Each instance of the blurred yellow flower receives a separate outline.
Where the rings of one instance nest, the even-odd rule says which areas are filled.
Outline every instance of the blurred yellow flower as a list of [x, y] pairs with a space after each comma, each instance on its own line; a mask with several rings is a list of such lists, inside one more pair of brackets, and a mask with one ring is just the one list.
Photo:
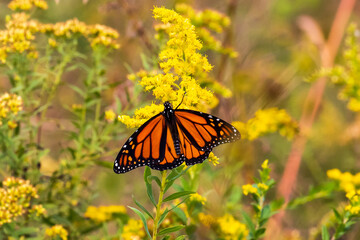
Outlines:
[[350, 174], [352, 173], [346, 172], [342, 173], [339, 169], [330, 169], [332, 170], [328, 170], [327, 173], [328, 178], [339, 181], [339, 185], [341, 189], [343, 189], [346, 193], [350, 193], [355, 192], [360, 185], [360, 174], [358, 173], [354, 175]]
[[269, 189], [269, 186], [265, 185], [267, 184], [262, 183], [258, 183], [257, 185], [260, 190], [265, 191]]
[[25, 214], [29, 210], [31, 209], [31, 200], [37, 198], [38, 198], [37, 191], [29, 182], [19, 178], [10, 177], [5, 179], [2, 183], [3, 187], [0, 190], [0, 226], [5, 223], [9, 223], [13, 221], [17, 217]]
[[31, 213], [35, 213], [35, 214], [37, 217], [42, 216], [44, 216], [46, 213], [46, 209], [41, 205], [35, 205], [28, 211]]
[[18, 125], [15, 121], [8, 121], [8, 123], [7, 123], [9, 128], [12, 129], [16, 128]]
[[115, 120], [116, 116], [116, 115], [113, 110], [110, 109], [110, 110], [105, 111], [105, 119], [109, 122], [113, 122]]
[[48, 7], [47, 2], [44, 0], [12, 0], [8, 5], [8, 7], [12, 10], [29, 10], [35, 7], [42, 9], [47, 9]]
[[243, 194], [247, 196], [249, 193], [252, 194], [257, 194], [258, 191], [257, 188], [253, 187], [251, 184], [247, 184], [242, 186]]
[[[4, 94], [0, 96], [0, 126], [2, 122], [2, 119], [9, 118], [12, 116], [16, 116], [23, 108], [23, 102], [21, 97], [14, 94], [12, 94], [4, 93]], [[15, 128], [16, 123], [12, 121], [8, 122], [8, 124], [9, 128]]]
[[124, 226], [123, 231], [121, 235], [122, 239], [127, 240], [139, 240], [145, 237], [145, 232], [143, 228], [143, 224], [142, 224], [141, 220], [139, 220], [129, 219], [128, 223]]
[[[210, 9], [206, 9], [202, 11], [196, 11], [189, 5], [184, 3], [180, 3], [175, 5], [175, 10], [183, 16], [190, 19], [191, 22], [195, 27], [196, 32], [203, 45], [205, 50], [210, 49], [223, 54], [227, 54], [233, 58], [238, 56], [237, 52], [230, 48], [223, 47], [220, 41], [216, 37], [212, 35], [210, 31], [214, 31], [220, 33], [229, 26], [231, 21], [229, 17], [215, 10]], [[162, 29], [166, 29], [165, 25]]]
[[273, 108], [269, 108], [271, 109], [259, 110], [255, 113], [255, 117], [251, 119], [246, 123], [238, 122], [233, 123], [235, 127], [237, 127], [242, 135], [242, 138], [247, 139], [251, 141], [256, 139], [262, 136], [270, 133], [279, 132], [279, 134], [288, 138], [289, 139], [293, 138], [298, 131], [298, 123], [291, 118], [285, 110], [281, 109]]
[[268, 169], [269, 168], [268, 163], [268, 159], [267, 159], [262, 163], [261, 167], [264, 169]]
[[72, 104], [72, 106], [71, 106], [73, 110], [77, 111], [83, 109], [83, 105], [81, 104]]
[[87, 36], [89, 40], [92, 47], [95, 48], [99, 46], [103, 46], [112, 48], [117, 49], [120, 47], [120, 44], [116, 42], [116, 38], [117, 40], [119, 38], [119, 34], [116, 30], [104, 25], [96, 24], [97, 25], [89, 26], [88, 29]]
[[86, 217], [95, 221], [100, 222], [104, 222], [109, 220], [112, 218], [113, 214], [124, 214], [126, 213], [126, 209], [124, 206], [120, 205], [111, 205], [109, 206], [102, 206], [98, 207], [94, 206], [89, 206], [86, 211], [84, 215]]
[[37, 21], [33, 20], [29, 20], [30, 16], [24, 13], [15, 13], [6, 17], [6, 30], [0, 30], [0, 59], [4, 64], [9, 54], [14, 53], [22, 53], [26, 52], [28, 54], [32, 57], [36, 57], [37, 56], [35, 48], [33, 41], [35, 38], [34, 34], [40, 31], [40, 25]]
[[[21, 13], [15, 13], [6, 17], [6, 30], [0, 30], [0, 62], [5, 63], [8, 57], [13, 53], [25, 53], [28, 58], [38, 58], [38, 53], [33, 42], [36, 38], [36, 33], [44, 33], [48, 39], [48, 44], [52, 47], [57, 47], [60, 42], [69, 39], [78, 38], [82, 36], [88, 40], [92, 48], [95, 49], [101, 46], [111, 49], [115, 49], [119, 48], [119, 44], [117, 42], [119, 35], [116, 30], [109, 27], [97, 24], [95, 25], [88, 25], [75, 18], [64, 22], [59, 22], [52, 24], [44, 24], [34, 20], [30, 19], [30, 15], [23, 12]], [[13, 0], [8, 6], [14, 9], [29, 9], [35, 6], [42, 8], [47, 8], [46, 2], [41, 0]]]
[[206, 205], [205, 204], [207, 201], [207, 199], [199, 194], [197, 193], [193, 193], [195, 194], [191, 194], [191, 197], [190, 195], [189, 201], [196, 202], [198, 202], [202, 204], [202, 205]]
[[340, 180], [342, 175], [341, 171], [338, 169], [330, 169], [332, 170], [328, 170], [327, 173], [328, 178], [336, 180]]
[[61, 225], [55, 225], [50, 228], [48, 228], [45, 230], [45, 234], [48, 239], [52, 239], [54, 240], [58, 239], [58, 237], [63, 240], [67, 240], [68, 238], [68, 233], [66, 229]]
[[248, 235], [248, 231], [245, 225], [235, 219], [232, 215], [228, 214], [226, 214], [226, 215], [217, 219], [217, 222], [219, 230], [218, 230], [223, 239], [230, 240], [237, 240], [242, 239], [240, 240], [245, 240], [247, 235]]
[[217, 223], [216, 219], [215, 217], [211, 215], [205, 214], [202, 212], [201, 211], [198, 215], [199, 220], [203, 225], [207, 227], [211, 227], [213, 225]]

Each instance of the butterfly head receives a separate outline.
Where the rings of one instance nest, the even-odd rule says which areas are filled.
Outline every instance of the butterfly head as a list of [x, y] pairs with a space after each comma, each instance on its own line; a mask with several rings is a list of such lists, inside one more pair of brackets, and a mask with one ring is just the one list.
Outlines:
[[167, 101], [164, 103], [164, 110], [168, 110], [173, 109], [171, 103]]

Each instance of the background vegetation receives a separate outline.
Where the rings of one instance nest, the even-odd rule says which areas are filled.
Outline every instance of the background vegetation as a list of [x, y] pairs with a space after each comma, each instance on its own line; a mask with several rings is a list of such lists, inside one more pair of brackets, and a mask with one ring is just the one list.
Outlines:
[[[358, 239], [360, 235], [358, 220], [360, 214], [359, 115], [360, 106], [359, 15], [359, 4], [354, 0], [329, 1], [279, 0], [176, 1], [118, 0], [86, 1], [0, 0], [0, 181], [0, 239], [262, 239]], [[163, 101], [170, 99], [177, 103], [185, 90], [188, 94], [182, 107], [197, 109], [211, 113], [233, 123], [242, 133], [242, 140], [216, 148], [208, 161], [190, 168], [182, 167], [161, 173], [142, 167], [120, 176], [112, 171], [113, 161], [120, 148], [136, 127], [161, 110]], [[153, 77], [169, 76], [165, 73], [180, 77], [176, 82], [163, 77], [161, 84], [154, 84]], [[176, 55], [174, 49], [192, 57], [192, 62]], [[180, 36], [191, 38], [195, 33], [200, 42], [193, 38], [190, 44]], [[158, 11], [154, 20], [154, 5], [167, 8]]]

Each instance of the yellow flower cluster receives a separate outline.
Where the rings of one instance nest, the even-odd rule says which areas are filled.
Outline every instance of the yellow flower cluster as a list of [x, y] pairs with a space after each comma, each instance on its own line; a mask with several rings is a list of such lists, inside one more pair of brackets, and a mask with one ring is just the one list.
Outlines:
[[210, 162], [215, 166], [219, 164], [219, 158], [212, 153], [214, 152], [211, 152], [208, 157], [208, 161]]
[[228, 214], [227, 214], [222, 217], [218, 218], [217, 220], [218, 230], [221, 237], [222, 235], [222, 239], [229, 240], [239, 240], [237, 239], [245, 240], [247, 235], [248, 235], [248, 231], [245, 224], [242, 223], [235, 219], [232, 215]]
[[340, 188], [344, 190], [346, 193], [356, 191], [359, 186], [360, 188], [360, 173], [353, 175], [351, 173], [347, 172], [342, 173], [339, 169], [330, 169], [332, 170], [328, 170], [327, 173], [328, 178], [339, 181], [340, 185]]
[[109, 220], [112, 218], [113, 214], [124, 214], [126, 213], [126, 209], [124, 206], [118, 205], [113, 205], [109, 206], [103, 206], [97, 207], [93, 206], [89, 206], [86, 211], [84, 215], [86, 217], [98, 222], [104, 222]]
[[347, 199], [348, 197], [349, 203], [346, 207], [345, 205], [345, 210], [349, 212], [353, 215], [358, 215], [360, 212], [360, 190], [356, 190], [358, 191], [351, 191], [346, 194]]
[[31, 43], [35, 38], [34, 34], [40, 30], [38, 22], [34, 20], [29, 20], [30, 16], [24, 13], [16, 13], [6, 17], [6, 30], [0, 30], [0, 62], [5, 63], [7, 58], [9, 54], [14, 53], [22, 53], [27, 51], [29, 57], [37, 57], [37, 53], [35, 50], [35, 46]]
[[195, 193], [191, 195], [189, 199], [189, 201], [193, 202], [197, 202], [203, 204], [201, 205], [205, 205], [205, 204], [207, 201], [207, 199], [199, 194], [197, 193]]
[[[9, 223], [13, 221], [17, 217], [25, 214], [27, 210], [31, 210], [31, 203], [30, 205], [31, 200], [38, 197], [36, 189], [31, 185], [29, 181], [17, 178], [11, 177], [6, 179], [2, 182], [3, 188], [0, 188], [0, 226], [5, 223]], [[35, 210], [41, 207], [35, 207], [34, 205]]]
[[209, 228], [209, 227], [214, 226], [215, 226], [216, 222], [217, 222], [215, 217], [211, 215], [203, 213], [204, 212], [200, 212], [198, 215], [198, 216], [200, 223], [201, 223], [205, 226]]
[[41, 205], [34, 205], [29, 211], [29, 213], [33, 213], [34, 214], [38, 217], [42, 216], [46, 214], [46, 209]]
[[217, 218], [212, 215], [208, 214], [200, 213], [198, 214], [199, 223], [200, 222], [201, 223], [206, 227], [215, 229], [215, 230], [220, 237], [221, 235], [221, 239], [232, 240], [239, 240], [237, 239], [245, 240], [247, 235], [248, 235], [248, 229], [247, 229], [245, 224], [242, 223], [235, 219], [232, 215], [228, 214], [225, 215]]
[[[208, 72], [213, 68], [208, 62], [206, 57], [197, 52], [202, 48], [202, 44], [197, 38], [194, 26], [190, 23], [189, 19], [185, 18], [173, 11], [168, 9], [155, 7], [153, 11], [155, 19], [160, 19], [163, 23], [167, 25], [166, 33], [170, 36], [166, 46], [159, 54], [160, 66], [164, 73], [152, 74], [143, 74], [140, 83], [146, 91], [151, 91], [155, 97], [163, 102], [167, 101], [171, 101], [175, 107], [183, 100], [181, 108], [188, 109], [196, 109], [201, 111], [205, 111], [210, 107], [216, 106], [217, 102], [212, 92], [202, 88], [194, 77], [200, 72]], [[133, 119], [125, 115], [119, 116], [118, 120], [129, 127], [136, 127], [141, 125], [148, 119], [159, 112], [163, 111], [163, 105], [152, 105], [136, 111]], [[136, 74], [131, 77], [136, 79]]]
[[[121, 46], [115, 41], [119, 36], [116, 30], [109, 27], [97, 24], [95, 25], [88, 25], [76, 19], [72, 19], [65, 22], [60, 22], [53, 24], [44, 24], [34, 20], [30, 19], [30, 15], [23, 12], [21, 13], [15, 13], [7, 17], [6, 22], [6, 30], [0, 30], [0, 62], [5, 63], [9, 55], [13, 53], [22, 53], [27, 52], [28, 57], [36, 58], [38, 54], [34, 42], [36, 33], [42, 33], [47, 35], [48, 39], [48, 44], [53, 47], [55, 47], [59, 44], [56, 42], [63, 38], [70, 39], [81, 36], [85, 37], [90, 43], [93, 49], [95, 49], [101, 46], [117, 49]], [[28, 0], [33, 4], [43, 1]], [[14, 5], [19, 6], [17, 1], [13, 1]]]
[[258, 192], [257, 188], [250, 184], [247, 184], [242, 186], [243, 194], [247, 196], [249, 193], [252, 194], [257, 194]]
[[[77, 36], [84, 36], [90, 43], [93, 48], [100, 46], [110, 47], [116, 49], [121, 46], [115, 41], [119, 36], [117, 31], [109, 27], [102, 25], [98, 24], [94, 25], [88, 25], [82, 22], [75, 18], [64, 22], [60, 22], [53, 24], [42, 24], [42, 32], [52, 34], [54, 38], [62, 38], [69, 39], [73, 38]], [[55, 39], [51, 38], [50, 37], [49, 42], [50, 46], [56, 47], [57, 43]]]
[[68, 233], [66, 229], [61, 225], [55, 225], [50, 228], [48, 228], [45, 230], [45, 234], [48, 238], [46, 239], [51, 239], [55, 240], [59, 238], [62, 240], [67, 240], [68, 238]]
[[344, 63], [329, 69], [322, 69], [317, 72], [311, 76], [308, 80], [312, 81], [316, 80], [321, 77], [329, 77], [333, 84], [338, 85], [342, 87], [338, 95], [339, 100], [348, 101], [347, 108], [352, 111], [356, 112], [360, 112], [360, 85], [358, 81], [360, 74], [360, 68], [359, 64], [360, 58], [359, 35], [359, 30], [356, 24], [352, 23], [354, 24], [350, 24], [347, 30], [347, 34], [345, 40], [345, 45], [346, 49], [343, 53]]
[[267, 185], [267, 180], [270, 179], [269, 173], [270, 175], [270, 169], [268, 165], [268, 159], [267, 159], [261, 164], [262, 170], [260, 170], [261, 180], [263, 182], [258, 182], [254, 184], [247, 184], [242, 186], [243, 194], [246, 196], [250, 194], [254, 194], [258, 196], [264, 195], [267, 191], [269, 189], [269, 185]]
[[10, 129], [13, 129], [17, 127], [17, 123], [12, 119], [12, 117], [17, 115], [19, 111], [21, 111], [23, 106], [23, 102], [21, 97], [14, 94], [10, 94], [6, 93], [0, 96], [0, 127], [3, 123], [4, 119], [8, 119], [7, 124]]
[[138, 240], [143, 239], [144, 236], [145, 238], [145, 232], [143, 228], [143, 224], [142, 224], [141, 220], [139, 220], [129, 219], [128, 223], [124, 226], [123, 231], [121, 235], [121, 239], [128, 240]]
[[42, 9], [47, 9], [48, 7], [47, 2], [44, 0], [12, 0], [8, 5], [9, 8], [14, 11], [17, 10], [30, 10], [34, 7], [36, 7]]
[[346, 192], [346, 196], [349, 200], [349, 204], [345, 207], [345, 210], [349, 212], [353, 215], [358, 215], [360, 212], [360, 173], [358, 173], [354, 175], [348, 172], [346, 172], [342, 173], [339, 169], [332, 169], [327, 171], [327, 174], [328, 178], [338, 181], [339, 181], [339, 184], [340, 188]]
[[3, 118], [7, 118], [9, 114], [17, 115], [19, 111], [21, 111], [23, 106], [23, 102], [21, 97], [14, 94], [4, 93], [4, 94], [0, 96], [0, 119]]
[[255, 117], [251, 119], [246, 123], [240, 122], [234, 122], [233, 124], [241, 133], [243, 138], [251, 141], [256, 139], [262, 136], [270, 133], [279, 132], [283, 136], [287, 137], [289, 139], [293, 138], [298, 131], [298, 123], [292, 119], [290, 115], [284, 110], [275, 108], [272, 108], [264, 110], [259, 110], [255, 113]]
[[148, 119], [164, 110], [164, 107], [161, 105], [153, 104], [153, 102], [150, 106], [146, 106], [142, 108], [136, 110], [133, 118], [130, 117], [126, 115], [122, 115], [118, 116], [118, 121], [123, 123], [128, 127], [133, 128], [138, 127], [145, 123]]
[[[230, 48], [224, 48], [219, 40], [212, 35], [210, 31], [214, 31], [220, 33], [231, 24], [230, 18], [225, 15], [217, 11], [209, 9], [205, 9], [204, 11], [195, 11], [191, 6], [187, 4], [182, 3], [175, 6], [175, 10], [183, 16], [190, 19], [191, 23], [195, 26], [196, 32], [203, 45], [203, 49], [210, 49], [224, 54], [228, 54], [230, 57], [234, 58], [238, 56], [237, 52]], [[166, 29], [166, 25], [157, 27], [160, 29]]]
[[87, 36], [90, 42], [92, 47], [95, 48], [99, 46], [111, 47], [112, 48], [117, 49], [121, 46], [115, 40], [119, 38], [119, 35], [117, 31], [110, 27], [98, 24], [88, 27], [88, 29]]
[[202, 45], [198, 39], [195, 31], [195, 27], [190, 23], [189, 19], [185, 18], [173, 11], [162, 7], [163, 8], [154, 8], [153, 12], [155, 19], [160, 19], [164, 24], [168, 24], [170, 26], [165, 30], [169, 36], [169, 39], [165, 48], [160, 52], [159, 57], [161, 61], [159, 66], [167, 73], [174, 68], [174, 72], [180, 76], [187, 75], [189, 76], [195, 73], [199, 68], [206, 72], [211, 70], [212, 66], [208, 63], [207, 58], [196, 52], [201, 49]]

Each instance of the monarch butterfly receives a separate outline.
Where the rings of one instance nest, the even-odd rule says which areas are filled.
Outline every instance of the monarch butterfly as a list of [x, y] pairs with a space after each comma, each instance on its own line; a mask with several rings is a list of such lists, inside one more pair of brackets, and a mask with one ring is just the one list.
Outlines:
[[135, 131], [122, 147], [115, 160], [113, 169], [116, 174], [123, 173], [133, 170], [138, 167], [146, 165], [153, 169], [160, 170], [160, 171], [174, 168], [180, 165], [185, 161], [186, 165], [192, 165], [203, 162], [207, 158], [214, 147], [220, 144], [238, 140], [241, 136], [238, 130], [230, 124], [223, 120], [211, 115], [197, 111], [181, 109], [173, 109], [169, 102], [164, 102], [164, 111], [156, 115], [142, 125], [139, 129]]

